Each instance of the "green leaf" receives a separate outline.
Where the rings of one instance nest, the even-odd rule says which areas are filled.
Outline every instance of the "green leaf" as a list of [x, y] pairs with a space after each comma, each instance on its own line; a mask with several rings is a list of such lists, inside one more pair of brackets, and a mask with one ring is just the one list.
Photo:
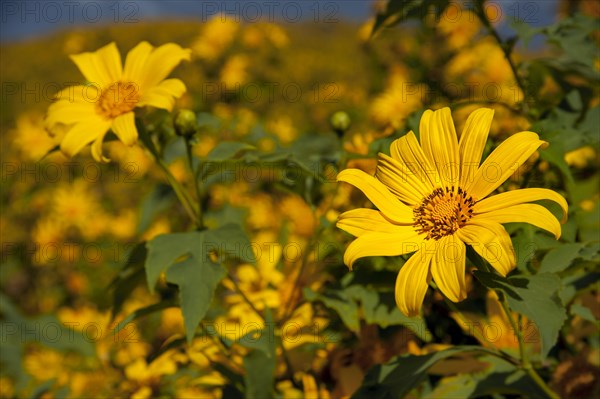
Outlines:
[[328, 296], [317, 293], [307, 288], [303, 289], [304, 296], [309, 302], [320, 301], [327, 307], [335, 311], [340, 317], [342, 321], [349, 329], [355, 333], [358, 333], [360, 328], [359, 319], [359, 308], [355, 301], [348, 300], [348, 298], [340, 298], [338, 293], [332, 293], [332, 296]]
[[524, 21], [516, 18], [515, 18], [510, 21], [510, 25], [516, 32], [518, 37], [523, 43], [526, 48], [529, 46], [529, 43], [534, 36], [543, 32], [543, 28], [535, 28], [530, 25]]
[[180, 301], [188, 343], [192, 342], [197, 326], [207, 313], [214, 294], [215, 289], [225, 274], [225, 270], [219, 265], [212, 262], [208, 259], [199, 259], [193, 256], [174, 265], [167, 270], [166, 277], [169, 282], [178, 285], [180, 296]]
[[584, 319], [595, 323], [597, 320], [592, 312], [589, 308], [579, 304], [573, 304], [570, 309], [570, 313], [573, 315], [576, 315]]
[[574, 182], [574, 179], [572, 175], [571, 170], [564, 158], [565, 152], [563, 144], [560, 141], [554, 140], [549, 147], [541, 151], [540, 152], [540, 158], [557, 167], [566, 179], [570, 182]]
[[437, 362], [458, 354], [468, 352], [479, 352], [492, 353], [490, 350], [476, 346], [457, 346], [441, 351], [421, 356], [408, 355], [398, 357], [386, 364], [376, 366], [370, 369], [364, 378], [362, 385], [352, 397], [354, 399], [374, 399], [401, 398], [407, 395], [411, 390], [419, 385], [426, 376], [428, 369]]
[[130, 251], [118, 275], [111, 283], [109, 288], [113, 290], [112, 318], [114, 318], [121, 310], [124, 303], [136, 287], [145, 280], [145, 275], [144, 264], [147, 252], [144, 241], [135, 245]]
[[233, 141], [224, 141], [218, 143], [206, 156], [206, 161], [221, 162], [232, 159], [237, 158], [242, 154], [246, 152], [251, 151], [256, 149], [255, 147], [246, 143], [239, 142]]
[[206, 231], [205, 246], [207, 248], [214, 249], [221, 253], [231, 257], [236, 258], [249, 263], [255, 263], [256, 261], [254, 253], [252, 249], [252, 245], [246, 233], [240, 225], [236, 223], [228, 223], [218, 228]]
[[163, 213], [165, 211], [172, 205], [175, 198], [174, 192], [170, 185], [163, 184], [157, 184], [154, 188], [143, 200], [140, 207], [140, 216], [137, 228], [137, 233], [140, 234], [148, 229], [156, 216]]
[[488, 288], [501, 290], [506, 294], [510, 308], [515, 311], [524, 315], [534, 322], [538, 328], [542, 339], [541, 346], [541, 356], [543, 360], [557, 340], [559, 332], [567, 316], [559, 295], [561, 284], [559, 277], [553, 274], [542, 273], [532, 276], [520, 276], [505, 278], [493, 273], [488, 273], [477, 270], [473, 272], [477, 279]]
[[255, 340], [241, 339], [239, 343], [252, 349], [250, 353], [244, 357], [243, 361], [246, 372], [244, 380], [246, 390], [245, 395], [246, 399], [269, 398], [274, 397], [273, 387], [275, 379], [275, 372], [276, 360], [275, 345], [276, 341], [274, 324], [270, 310], [268, 308], [265, 313], [265, 324], [267, 328], [261, 332], [260, 336]]
[[580, 243], [571, 243], [567, 244], [564, 244], [554, 249], [550, 250], [542, 260], [539, 272], [542, 273], [553, 273], [562, 271], [568, 268], [577, 257], [578, 259], [580, 251], [584, 248], [584, 244]]
[[410, 318], [401, 313], [395, 305], [388, 306], [380, 295], [376, 290], [368, 288], [362, 285], [351, 285], [342, 291], [349, 299], [360, 303], [363, 315], [367, 324], [376, 324], [384, 328], [394, 325], [402, 325], [408, 328], [412, 331], [423, 341], [428, 342], [431, 340], [431, 332], [428, 330], [423, 318], [419, 317]]
[[146, 246], [148, 252], [145, 265], [148, 286], [151, 293], [154, 293], [156, 283], [159, 278], [161, 273], [165, 271], [181, 257], [195, 255], [198, 260], [202, 257], [204, 234], [203, 232], [189, 232], [185, 233], [176, 233], [159, 235], [147, 243]]
[[469, 374], [462, 374], [455, 376], [442, 379], [432, 392], [430, 392], [424, 399], [445, 398], [475, 398], [485, 396], [492, 396], [500, 394], [511, 395], [519, 395], [531, 398], [540, 398], [547, 399], [547, 396], [531, 378], [521, 369], [503, 359], [491, 356], [483, 356], [479, 360], [489, 364], [489, 367], [481, 371]]
[[161, 273], [166, 272], [166, 280], [178, 286], [188, 343], [192, 341], [196, 328], [207, 312], [218, 284], [225, 274], [224, 269], [210, 259], [209, 252], [214, 251], [228, 257], [235, 257], [250, 262], [254, 262], [254, 255], [248, 237], [240, 226], [236, 224], [228, 224], [216, 229], [183, 233], [168, 234], [159, 236], [147, 243], [148, 255], [146, 261], [146, 271], [148, 285], [152, 291]]

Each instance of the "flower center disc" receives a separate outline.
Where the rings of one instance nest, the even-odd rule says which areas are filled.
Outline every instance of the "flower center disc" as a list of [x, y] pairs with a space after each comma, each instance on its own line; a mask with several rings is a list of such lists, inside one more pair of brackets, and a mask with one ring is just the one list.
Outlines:
[[447, 235], [452, 234], [466, 223], [472, 216], [475, 201], [460, 188], [456, 192], [453, 187], [444, 189], [438, 188], [425, 198], [419, 206], [413, 210], [415, 221], [414, 226], [419, 233], [427, 233], [427, 239], [432, 239], [437, 240]]
[[104, 89], [96, 105], [97, 112], [101, 115], [107, 118], [112, 119], [118, 116], [131, 111], [134, 109], [139, 100], [139, 93], [138, 86], [132, 82], [117, 82], [105, 89]]

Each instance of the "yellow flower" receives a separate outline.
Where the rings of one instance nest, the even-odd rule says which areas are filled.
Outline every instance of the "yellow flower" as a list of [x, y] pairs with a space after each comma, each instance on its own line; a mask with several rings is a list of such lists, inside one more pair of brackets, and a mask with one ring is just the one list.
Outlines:
[[175, 98], [180, 97], [186, 90], [185, 85], [178, 79], [164, 79], [183, 60], [189, 60], [191, 51], [171, 43], [155, 48], [147, 42], [141, 42], [129, 52], [123, 68], [117, 47], [114, 42], [95, 51], [70, 56], [87, 80], [88, 84], [69, 87], [59, 92], [56, 102], [49, 107], [46, 123], [52, 133], [58, 125], [70, 125], [61, 143], [61, 150], [68, 156], [74, 156], [85, 146], [93, 141], [91, 151], [94, 158], [99, 162], [109, 160], [102, 155], [102, 142], [110, 128], [124, 144], [130, 146], [136, 143], [138, 135], [134, 120], [134, 107], [149, 106], [169, 110], [173, 107]]
[[28, 161], [38, 161], [55, 146], [55, 142], [56, 138], [49, 137], [44, 128], [43, 119], [43, 115], [35, 113], [27, 113], [19, 116], [16, 121], [16, 129], [11, 131], [14, 137], [13, 144], [23, 158]]
[[494, 112], [486, 108], [477, 110], [469, 116], [459, 142], [449, 108], [434, 111], [427, 110], [420, 120], [420, 144], [412, 131], [391, 144], [391, 156], [379, 154], [377, 171], [374, 177], [354, 168], [341, 171], [337, 179], [351, 184], [363, 191], [379, 210], [355, 209], [340, 215], [337, 226], [358, 238], [346, 250], [343, 261], [351, 268], [356, 259], [367, 256], [396, 256], [417, 251], [401, 268], [396, 281], [395, 294], [397, 305], [404, 314], [414, 316], [418, 314], [431, 277], [443, 294], [455, 303], [466, 298], [465, 268], [465, 244], [471, 245], [476, 252], [490, 263], [504, 277], [515, 267], [516, 262], [511, 240], [501, 223], [518, 222], [529, 223], [551, 232], [558, 238], [562, 232], [559, 222], [545, 207], [527, 202], [547, 199], [558, 203], [563, 209], [565, 220], [568, 206], [564, 198], [550, 189], [532, 188], [509, 191], [487, 198], [498, 187], [543, 144], [536, 133], [526, 131], [515, 134], [507, 139], [480, 164]]
[[215, 16], [210, 20], [204, 26], [201, 34], [192, 45], [195, 54], [201, 59], [209, 61], [215, 61], [234, 41], [240, 26], [240, 24], [230, 17], [225, 14], [220, 14]]

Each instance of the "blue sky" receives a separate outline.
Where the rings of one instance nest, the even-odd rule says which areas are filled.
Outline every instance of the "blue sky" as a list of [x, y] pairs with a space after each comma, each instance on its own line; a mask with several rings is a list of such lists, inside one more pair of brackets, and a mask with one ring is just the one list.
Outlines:
[[[371, 1], [367, 0], [243, 0], [60, 0], [3, 0], [0, 4], [0, 40], [6, 43], [48, 35], [60, 29], [67, 29], [71, 27], [94, 27], [112, 24], [129, 24], [157, 20], [166, 20], [183, 19], [204, 21], [221, 12], [245, 22], [254, 22], [260, 19], [288, 23], [298, 23], [302, 21], [311, 21], [317, 23], [334, 23], [340, 20], [363, 21], [372, 14]], [[534, 26], [543, 26], [552, 22], [555, 17], [558, 0], [540, 0], [520, 2], [516, 0], [489, 0], [490, 6], [499, 9], [506, 16], [518, 16]], [[470, 0], [456, 0], [458, 4], [469, 4]]]

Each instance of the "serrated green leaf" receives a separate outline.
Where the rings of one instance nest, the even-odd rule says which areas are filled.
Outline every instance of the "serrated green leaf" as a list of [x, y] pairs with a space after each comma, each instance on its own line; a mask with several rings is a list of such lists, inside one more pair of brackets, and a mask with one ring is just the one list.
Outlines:
[[137, 233], [139, 234], [147, 230], [156, 216], [162, 213], [171, 206], [175, 198], [174, 192], [170, 185], [162, 184], [157, 184], [154, 188], [143, 200], [140, 206], [140, 215], [137, 229]]
[[346, 297], [350, 300], [353, 300], [360, 303], [360, 307], [366, 323], [371, 324], [376, 324], [384, 328], [394, 325], [402, 325], [408, 328], [412, 331], [421, 339], [426, 342], [429, 342], [432, 336], [425, 323], [422, 317], [418, 317], [410, 318], [401, 313], [395, 305], [389, 307], [382, 299], [381, 295], [376, 291], [360, 285], [353, 285], [346, 288], [342, 291], [342, 299]]
[[541, 346], [541, 356], [543, 360], [556, 342], [560, 330], [566, 318], [566, 312], [559, 296], [561, 285], [559, 277], [553, 274], [543, 273], [532, 276], [521, 276], [505, 278], [495, 274], [477, 270], [473, 272], [477, 279], [488, 288], [501, 290], [506, 294], [510, 308], [515, 311], [524, 315], [534, 322], [538, 328], [542, 339]]
[[145, 244], [148, 252], [145, 264], [147, 281], [150, 292], [154, 293], [156, 283], [159, 278], [161, 273], [165, 271], [179, 259], [184, 256], [191, 256], [195, 255], [196, 260], [200, 260], [202, 256], [204, 237], [204, 232], [189, 232], [185, 233], [161, 234]]
[[556, 248], [549, 251], [542, 260], [539, 272], [542, 273], [554, 273], [562, 271], [568, 268], [577, 257], [578, 259], [580, 251], [584, 248], [584, 244], [580, 243], [567, 243], [569, 244], [564, 244]]
[[205, 159], [206, 161], [215, 162], [221, 162], [239, 157], [242, 154], [246, 152], [251, 151], [256, 149], [255, 147], [249, 144], [235, 141], [224, 141], [218, 143], [207, 155]]
[[215, 249], [219, 252], [225, 254], [230, 257], [236, 258], [249, 263], [255, 263], [256, 261], [252, 246], [247, 234], [239, 224], [235, 223], [228, 223], [218, 228], [205, 231], [204, 244], [205, 248]]
[[490, 350], [476, 346], [458, 346], [452, 348], [421, 356], [410, 355], [398, 357], [386, 364], [376, 366], [370, 369], [364, 378], [362, 385], [352, 397], [354, 399], [367, 399], [402, 398], [421, 383], [425, 377], [429, 368], [439, 361], [461, 353], [472, 352], [492, 353]]
[[146, 244], [148, 251], [146, 262], [146, 272], [148, 284], [152, 291], [161, 273], [166, 271], [166, 280], [178, 286], [188, 343], [193, 339], [196, 327], [206, 314], [212, 300], [216, 287], [225, 274], [224, 268], [210, 260], [209, 252], [214, 251], [225, 256], [238, 258], [248, 262], [254, 262], [254, 254], [247, 236], [241, 227], [236, 224], [227, 224], [216, 229], [183, 233], [166, 234], [157, 237]]
[[199, 258], [196, 256], [191, 256], [167, 269], [166, 276], [167, 281], [177, 285], [179, 288], [180, 304], [182, 311], [188, 344], [191, 344], [194, 337], [196, 328], [200, 322], [205, 316], [211, 304], [216, 287], [225, 275], [225, 270], [221, 266], [210, 261], [207, 257]]
[[274, 325], [271, 313], [268, 308], [265, 313], [265, 325], [268, 326], [263, 332], [259, 338], [260, 344], [254, 345], [255, 346], [249, 354], [245, 356], [243, 361], [246, 372], [244, 377], [245, 391], [245, 398], [249, 399], [264, 398], [265, 399], [274, 397], [273, 389], [275, 378], [275, 368], [276, 364], [275, 347], [276, 339]]
[[124, 303], [136, 287], [145, 280], [145, 273], [144, 264], [147, 252], [144, 241], [135, 245], [129, 252], [119, 274], [111, 283], [109, 288], [113, 290], [113, 300], [111, 313], [113, 319], [121, 310]]
[[592, 312], [589, 308], [579, 304], [573, 304], [570, 309], [570, 312], [572, 315], [576, 315], [584, 319], [592, 322], [596, 322], [597, 320]]
[[[322, 302], [325, 306], [335, 311], [340, 317], [343, 323], [353, 332], [358, 333], [360, 327], [359, 320], [359, 309], [357, 303], [346, 298], [332, 297], [317, 293], [309, 289], [305, 288], [303, 292], [305, 299], [311, 302], [318, 301]], [[335, 292], [334, 295], [338, 295]]]

